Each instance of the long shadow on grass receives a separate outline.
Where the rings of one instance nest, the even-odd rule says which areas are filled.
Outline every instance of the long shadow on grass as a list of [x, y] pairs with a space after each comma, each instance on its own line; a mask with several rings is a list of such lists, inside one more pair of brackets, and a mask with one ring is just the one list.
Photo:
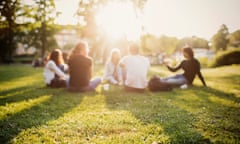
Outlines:
[[[32, 91], [36, 89], [37, 88], [26, 86], [22, 86], [24, 87], [19, 87], [12, 89], [4, 90], [0, 92], [0, 106], [7, 104], [8, 104], [21, 101], [30, 99], [40, 97], [38, 96], [42, 96], [37, 94]], [[29, 93], [32, 93], [30, 96]]]
[[32, 75], [39, 73], [40, 69], [34, 69], [33, 71], [33, 67], [25, 65], [13, 65], [5, 66], [7, 65], [1, 66], [0, 64], [0, 74], [1, 74], [0, 78], [0, 82], [6, 82], [6, 81], [8, 82], [17, 78], [19, 78]]
[[215, 142], [226, 143], [238, 143], [240, 140], [240, 98], [235, 95], [236, 94], [226, 93], [221, 91], [213, 88], [208, 87], [203, 89], [204, 88], [195, 87], [192, 91], [196, 91], [195, 96], [196, 96], [202, 101], [191, 106], [194, 109], [200, 109], [198, 111], [196, 127], [205, 135], [210, 138]]
[[11, 141], [11, 139], [15, 137], [20, 132], [23, 130], [33, 127], [37, 127], [45, 124], [49, 121], [54, 120], [58, 118], [78, 105], [79, 105], [84, 95], [94, 95], [94, 93], [86, 93], [82, 94], [74, 93], [69, 93], [64, 90], [66, 89], [59, 89], [39, 88], [35, 88], [18, 95], [13, 96], [16, 97], [22, 97], [17, 100], [17, 101], [22, 100], [27, 100], [28, 96], [32, 98], [30, 99], [40, 98], [46, 96], [50, 97], [49, 98], [41, 103], [36, 104], [29, 108], [21, 111], [12, 115], [9, 115], [5, 118], [0, 120], [0, 143], [6, 143]]
[[[135, 117], [141, 121], [142, 125], [149, 125], [153, 124], [164, 129], [163, 133], [169, 136], [169, 140], [165, 142], [176, 143], [200, 143], [198, 142], [206, 143], [210, 143], [210, 140], [205, 138], [194, 128], [195, 118], [193, 114], [183, 109], [179, 108], [172, 103], [178, 93], [177, 91], [169, 92], [163, 92], [153, 93], [147, 92], [143, 94], [122, 92], [118, 91], [113, 94], [111, 93], [105, 93], [107, 104], [109, 109], [118, 110], [123, 110], [130, 111]], [[149, 134], [145, 134], [147, 137], [151, 135], [151, 131]]]

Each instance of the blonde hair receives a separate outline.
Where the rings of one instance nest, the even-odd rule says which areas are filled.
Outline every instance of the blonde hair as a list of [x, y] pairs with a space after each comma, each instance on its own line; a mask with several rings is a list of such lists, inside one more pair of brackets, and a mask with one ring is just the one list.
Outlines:
[[71, 52], [71, 56], [70, 57], [74, 55], [82, 54], [80, 53], [84, 50], [88, 51], [89, 50], [88, 45], [88, 43], [84, 41], [79, 42], [74, 48], [73, 48]]
[[117, 48], [113, 48], [110, 53], [110, 55], [109, 59], [112, 63], [114, 60], [114, 54], [118, 54], [120, 58], [121, 53], [119, 49]]

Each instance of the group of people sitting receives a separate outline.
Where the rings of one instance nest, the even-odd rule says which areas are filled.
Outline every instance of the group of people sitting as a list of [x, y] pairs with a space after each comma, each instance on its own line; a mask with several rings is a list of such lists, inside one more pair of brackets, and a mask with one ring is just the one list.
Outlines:
[[[105, 65], [104, 74], [103, 78], [99, 77], [92, 77], [93, 69], [93, 60], [88, 54], [89, 50], [88, 43], [82, 41], [76, 45], [73, 49], [70, 54], [67, 62], [64, 62], [61, 50], [55, 48], [50, 54], [44, 69], [44, 75], [45, 81], [47, 86], [55, 88], [65, 87], [69, 91], [73, 92], [77, 92], [94, 91], [103, 81], [115, 85], [123, 85], [126, 91], [143, 92], [148, 88], [149, 81], [147, 80], [147, 76], [150, 65], [148, 58], [139, 54], [139, 46], [136, 44], [131, 44], [129, 47], [129, 55], [121, 57], [121, 53], [119, 49], [112, 49], [108, 60]], [[178, 66], [172, 67], [165, 63], [165, 64], [169, 70], [174, 72], [180, 69], [183, 69], [184, 73], [169, 77], [159, 79], [160, 82], [171, 86], [191, 85], [196, 75], [198, 75], [204, 86], [206, 86], [204, 79], [200, 71], [200, 64], [198, 60], [194, 58], [194, 54], [190, 46], [183, 48], [183, 54], [185, 58]]]

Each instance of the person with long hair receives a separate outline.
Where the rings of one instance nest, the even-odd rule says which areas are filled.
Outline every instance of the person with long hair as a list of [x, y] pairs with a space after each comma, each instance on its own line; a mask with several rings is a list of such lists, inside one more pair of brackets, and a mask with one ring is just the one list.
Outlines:
[[68, 69], [68, 67], [64, 62], [62, 55], [62, 51], [59, 49], [54, 49], [50, 54], [48, 58], [47, 59], [46, 63], [44, 67], [44, 76], [46, 85], [50, 87], [60, 88], [61, 87], [66, 87], [66, 83], [67, 75], [65, 73]]
[[203, 85], [206, 86], [205, 80], [204, 79], [200, 70], [200, 65], [199, 61], [195, 58], [194, 57], [194, 53], [191, 47], [187, 46], [183, 48], [182, 52], [185, 59], [186, 60], [181, 61], [181, 63], [175, 67], [173, 67], [169, 66], [166, 62], [165, 64], [170, 71], [175, 72], [181, 69], [185, 72], [182, 74], [177, 74], [177, 75], [165, 78], [161, 78], [161, 81], [171, 85], [174, 86], [180, 86], [187, 85], [185, 86], [192, 85], [192, 84], [196, 75], [199, 77]]
[[115, 48], [114, 47], [111, 51], [110, 56], [108, 60], [105, 65], [104, 76], [104, 78], [103, 79], [112, 84], [121, 84], [122, 82], [122, 71], [120, 66], [119, 65], [119, 61], [121, 57], [121, 54], [119, 49]]
[[73, 92], [77, 92], [94, 91], [97, 86], [101, 83], [101, 78], [96, 78], [92, 79], [93, 66], [93, 62], [92, 58], [88, 56], [89, 49], [87, 43], [82, 41], [83, 42], [78, 43], [72, 51], [68, 62], [69, 66], [69, 75], [70, 77], [68, 82], [67, 83], [67, 88], [68, 90]]

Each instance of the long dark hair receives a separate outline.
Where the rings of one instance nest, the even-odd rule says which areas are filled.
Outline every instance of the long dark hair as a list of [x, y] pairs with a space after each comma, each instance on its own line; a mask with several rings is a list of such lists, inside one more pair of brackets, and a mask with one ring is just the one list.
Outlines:
[[64, 63], [64, 60], [62, 55], [62, 51], [59, 49], [54, 49], [51, 53], [48, 59], [49, 60], [53, 60], [57, 66], [58, 66]]
[[188, 54], [190, 58], [194, 58], [194, 53], [191, 47], [188, 46], [183, 48], [183, 52]]

